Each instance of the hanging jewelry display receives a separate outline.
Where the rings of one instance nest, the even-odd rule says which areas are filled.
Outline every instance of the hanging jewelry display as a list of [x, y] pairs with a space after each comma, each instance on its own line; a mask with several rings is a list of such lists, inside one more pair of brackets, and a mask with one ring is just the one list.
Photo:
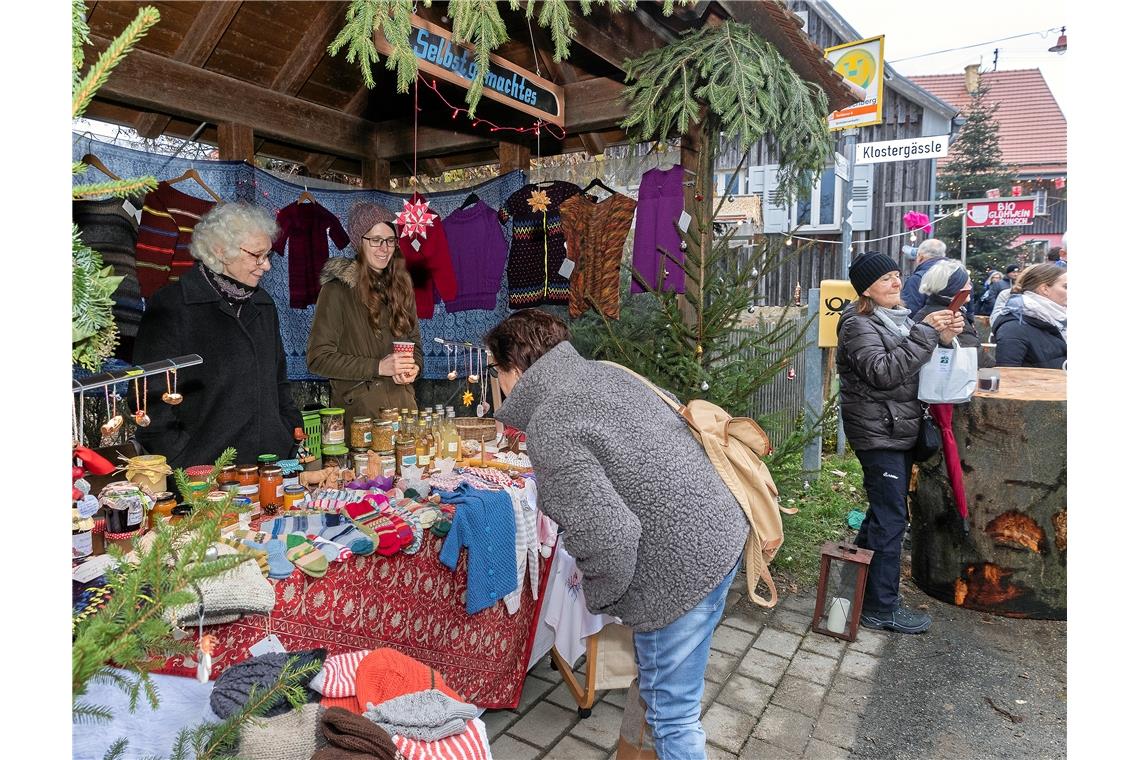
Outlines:
[[[458, 359], [458, 350], [449, 344], [444, 344], [448, 354], [447, 358], [449, 371], [447, 375], [447, 379], [453, 381], [457, 379], [458, 375], [457, 371]], [[455, 361], [453, 365], [453, 357]]]
[[469, 384], [473, 384], [478, 382], [478, 375], [473, 370], [473, 351], [470, 347], [468, 350], [468, 375], [467, 379]]
[[136, 410], [133, 416], [137, 427], [147, 427], [152, 423], [147, 411], [148, 380], [144, 376], [143, 383], [143, 390], [140, 398], [139, 381], [136, 377], [134, 381], [135, 401]]
[[472, 349], [468, 347], [468, 362], [467, 387], [461, 397], [463, 405], [468, 407], [472, 405], [474, 401], [474, 394], [471, 389], [471, 385], [479, 380], [473, 371], [473, 360]]
[[481, 366], [480, 373], [480, 402], [476, 408], [476, 415], [481, 418], [485, 416], [489, 410], [489, 405], [487, 399], [487, 390], [489, 383], [489, 373], [488, 362], [482, 349], [479, 349], [479, 357]]
[[[162, 395], [162, 400], [166, 403], [172, 405], [179, 405], [183, 400], [183, 396], [177, 392], [177, 370], [171, 370], [166, 372], [166, 378], [167, 390]], [[173, 391], [171, 377], [173, 374]]]
[[101, 426], [101, 431], [105, 439], [115, 435], [122, 426], [124, 421], [122, 416], [117, 413], [117, 393], [110, 390], [108, 386], [104, 386], [106, 404], [108, 409], [109, 417], [106, 423]]

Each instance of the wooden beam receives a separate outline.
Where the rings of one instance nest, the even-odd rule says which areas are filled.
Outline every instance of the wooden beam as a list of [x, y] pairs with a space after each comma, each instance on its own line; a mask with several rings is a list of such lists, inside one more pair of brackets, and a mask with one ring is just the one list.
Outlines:
[[[350, 100], [341, 111], [349, 116], [362, 117], [367, 107], [370, 91], [362, 83]], [[310, 153], [303, 162], [309, 170], [313, 176], [318, 176], [329, 169], [336, 160], [336, 156], [320, 153]]]
[[[575, 83], [579, 80], [578, 74], [567, 61], [555, 62], [551, 53], [545, 47], [537, 48], [537, 54], [550, 77], [558, 83], [563, 85]], [[605, 143], [600, 134], [593, 132], [580, 134], [581, 142], [586, 151], [591, 155], [599, 155], [604, 153]]]
[[501, 175], [519, 169], [529, 172], [530, 166], [531, 152], [529, 146], [505, 142], [500, 142], [498, 150]]
[[254, 136], [253, 127], [233, 122], [222, 122], [217, 125], [219, 156], [220, 160], [239, 160], [253, 163], [255, 154], [254, 147]]
[[272, 90], [295, 96], [302, 88], [325, 55], [327, 47], [340, 19], [341, 3], [333, 2], [319, 3], [318, 11], [303, 35], [294, 46], [288, 58], [278, 71], [271, 85]]
[[[206, 62], [235, 16], [242, 3], [238, 1], [203, 3], [195, 18], [171, 59], [195, 66], [201, 66]], [[137, 132], [144, 138], [156, 138], [164, 133], [170, 122], [170, 117], [159, 113], [141, 114], [135, 126]]]
[[362, 165], [362, 183], [365, 188], [378, 189], [386, 191], [390, 190], [389, 180], [391, 175], [390, 161], [373, 158], [365, 158]]
[[662, 46], [664, 42], [647, 33], [646, 27], [630, 18], [628, 13], [604, 13], [600, 11], [585, 16], [574, 6], [570, 7], [576, 34], [573, 41], [621, 71], [625, 59], [638, 57], [648, 51]]
[[[120, 63], [97, 95], [97, 99], [170, 114], [178, 117], [214, 123], [233, 121], [254, 126], [260, 135], [314, 150], [356, 158], [374, 155], [371, 141], [376, 124], [314, 103], [271, 91], [259, 86], [172, 60], [137, 48]], [[88, 64], [109, 45], [109, 40], [92, 34], [92, 45], [84, 49]]]

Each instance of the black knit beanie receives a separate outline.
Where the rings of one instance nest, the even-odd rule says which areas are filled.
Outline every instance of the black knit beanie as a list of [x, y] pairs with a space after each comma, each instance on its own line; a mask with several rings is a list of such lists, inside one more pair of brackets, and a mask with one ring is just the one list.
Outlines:
[[876, 251], [866, 251], [858, 256], [852, 263], [849, 269], [849, 279], [857, 294], [862, 295], [878, 278], [892, 271], [899, 271], [900, 267], [896, 262], [886, 255]]

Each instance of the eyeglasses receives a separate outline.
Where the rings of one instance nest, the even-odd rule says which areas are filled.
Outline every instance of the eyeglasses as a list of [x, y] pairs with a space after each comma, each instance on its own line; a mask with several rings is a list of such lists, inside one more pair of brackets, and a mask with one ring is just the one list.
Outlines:
[[487, 369], [490, 377], [495, 378], [499, 378], [499, 370], [496, 364], [487, 364]]
[[396, 246], [397, 238], [393, 237], [370, 237], [364, 236], [362, 239], [372, 246], [382, 248], [393, 248]]
[[240, 251], [245, 254], [251, 256], [254, 260], [257, 266], [261, 266], [269, 262], [269, 259], [273, 249], [271, 249], [262, 254], [257, 254], [239, 247]]

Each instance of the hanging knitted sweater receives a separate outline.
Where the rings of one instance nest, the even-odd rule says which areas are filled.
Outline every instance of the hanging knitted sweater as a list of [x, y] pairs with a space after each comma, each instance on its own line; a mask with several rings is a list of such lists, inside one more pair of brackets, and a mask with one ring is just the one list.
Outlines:
[[[427, 228], [427, 239], [419, 235], [403, 237], [403, 228], [400, 229], [399, 246], [407, 264], [407, 268], [413, 283], [418, 319], [430, 319], [433, 315], [435, 302], [452, 300], [456, 297], [458, 286], [452, 264], [447, 235], [438, 213], [430, 210], [435, 217], [433, 224]], [[428, 200], [416, 192], [410, 199], [412, 203]]]
[[543, 304], [568, 304], [570, 285], [568, 279], [558, 273], [566, 257], [566, 250], [560, 208], [564, 201], [581, 193], [580, 188], [569, 182], [555, 181], [543, 185], [528, 184], [510, 196], [499, 212], [499, 220], [504, 224], [513, 219], [513, 232], [507, 269], [509, 305], [513, 310]]
[[[114, 304], [112, 311], [119, 334], [119, 340], [115, 353], [116, 357], [130, 362], [133, 352], [133, 345], [143, 313], [136, 263], [136, 245], [138, 234], [138, 223], [135, 217], [126, 211], [121, 197], [104, 200], [72, 201], [73, 220], [79, 230], [83, 242], [101, 255], [105, 264], [113, 267], [114, 274], [123, 278], [111, 297]], [[133, 197], [133, 205], [142, 206], [141, 198]]]
[[596, 308], [609, 319], [618, 319], [620, 314], [620, 267], [624, 246], [630, 230], [636, 207], [635, 200], [621, 194], [614, 194], [600, 202], [585, 194], [565, 200], [561, 208], [568, 258], [576, 263], [570, 278], [569, 315], [574, 318], [580, 317], [591, 308]]
[[307, 203], [293, 202], [279, 211], [276, 219], [281, 230], [271, 249], [284, 256], [287, 244], [289, 249], [289, 292], [291, 308], [303, 309], [316, 302], [320, 289], [320, 274], [329, 257], [328, 241], [330, 237], [338, 249], [343, 249], [351, 242], [337, 217], [318, 203]]
[[189, 251], [193, 229], [202, 217], [215, 206], [214, 202], [188, 195], [175, 189], [165, 181], [145, 196], [136, 249], [138, 278], [142, 297], [147, 300], [159, 289], [169, 283], [178, 281], [195, 263]]
[[474, 309], [494, 310], [507, 257], [507, 247], [501, 226], [497, 223], [495, 210], [480, 200], [468, 207], [456, 210], [443, 221], [449, 244], [453, 267], [458, 279], [458, 291], [455, 298], [444, 302], [448, 313]]
[[[680, 236], [675, 225], [684, 207], [683, 181], [684, 171], [681, 165], [676, 165], [668, 170], [650, 169], [642, 177], [638, 193], [632, 262], [633, 267], [650, 287], [665, 292], [684, 293], [685, 272], [678, 262], [684, 262]], [[635, 277], [631, 284], [631, 293], [645, 292]], [[662, 254], [661, 249], [667, 251], [672, 257]]]

